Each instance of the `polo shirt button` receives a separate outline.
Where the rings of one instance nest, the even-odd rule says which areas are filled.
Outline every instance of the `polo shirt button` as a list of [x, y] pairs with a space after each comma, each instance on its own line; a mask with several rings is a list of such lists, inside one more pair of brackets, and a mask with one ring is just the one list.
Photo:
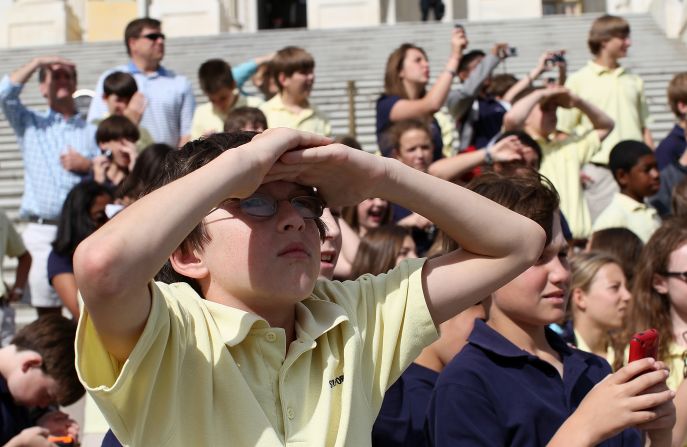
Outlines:
[[287, 409], [287, 416], [290, 420], [294, 419], [295, 415], [295, 411], [290, 407], [288, 408]]
[[265, 337], [268, 342], [274, 342], [276, 339], [276, 335], [272, 332], [268, 332]]

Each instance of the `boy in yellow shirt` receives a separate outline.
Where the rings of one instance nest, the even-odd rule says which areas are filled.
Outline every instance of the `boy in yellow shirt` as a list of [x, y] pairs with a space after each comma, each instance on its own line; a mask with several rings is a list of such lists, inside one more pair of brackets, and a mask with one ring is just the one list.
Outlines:
[[272, 73], [279, 92], [268, 101], [261, 105], [260, 108], [266, 116], [269, 128], [278, 127], [286, 127], [316, 133], [322, 135], [331, 135], [331, 126], [327, 117], [310, 103], [309, 99], [315, 80], [314, 70], [315, 62], [311, 54], [301, 48], [289, 46], [282, 49], [277, 52], [271, 63]]
[[[77, 339], [77, 366], [80, 376], [122, 444], [138, 446], [232, 445], [241, 446], [307, 445], [370, 446], [372, 426], [386, 390], [422, 350], [437, 337], [437, 325], [470, 306], [534, 263], [543, 249], [545, 234], [539, 225], [461, 187], [420, 172], [395, 160], [376, 156], [338, 144], [324, 137], [288, 129], [271, 129], [255, 137], [249, 132], [217, 134], [189, 143], [169, 159], [164, 185], [134, 203], [79, 245], [74, 258], [75, 276], [84, 301]], [[320, 268], [320, 242], [325, 230], [320, 219], [325, 201], [329, 207], [352, 205], [368, 197], [382, 197], [425, 215], [463, 248], [432, 260], [406, 260], [389, 273], [345, 282], [317, 280]], [[170, 284], [152, 281], [162, 266], [160, 277]]]
[[[504, 117], [504, 129], [508, 131], [523, 129], [538, 142], [543, 152], [539, 171], [551, 181], [560, 195], [560, 208], [564, 215], [575, 239], [585, 239], [590, 235], [592, 223], [580, 180], [581, 168], [600, 150], [602, 142], [614, 127], [614, 121], [598, 107], [574, 94], [564, 87], [552, 87], [525, 91], [515, 102], [512, 108]], [[560, 108], [578, 110], [592, 122], [592, 128], [581, 135], [568, 135], [556, 131], [557, 118], [556, 111]]]

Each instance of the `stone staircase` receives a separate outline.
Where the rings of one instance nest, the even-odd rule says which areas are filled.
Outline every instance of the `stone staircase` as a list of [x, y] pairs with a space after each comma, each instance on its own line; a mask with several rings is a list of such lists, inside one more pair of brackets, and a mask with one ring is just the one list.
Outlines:
[[[316, 62], [316, 83], [311, 100], [331, 118], [334, 135], [348, 134], [348, 116], [347, 80], [355, 80], [357, 92], [355, 99], [356, 134], [366, 150], [375, 150], [375, 100], [382, 90], [384, 67], [389, 53], [403, 42], [413, 42], [427, 51], [434, 75], [442, 70], [449, 52], [450, 24], [407, 23], [395, 25], [332, 30], [285, 30], [262, 31], [256, 34], [229, 34], [168, 40], [164, 65], [185, 75], [192, 81], [198, 104], [205, 102], [196, 78], [197, 67], [208, 58], [221, 57], [235, 64], [288, 45], [302, 46], [314, 55]], [[580, 68], [589, 58], [586, 42], [587, 31], [596, 15], [583, 15], [578, 17], [550, 16], [536, 19], [463, 23], [468, 34], [471, 48], [490, 49], [494, 42], [506, 42], [518, 48], [519, 56], [508, 60], [496, 69], [496, 73], [508, 72], [520, 77], [536, 64], [539, 55], [546, 49], [566, 49], [570, 73]], [[666, 87], [673, 74], [687, 69], [687, 48], [677, 40], [667, 39], [648, 15], [627, 16], [632, 28], [632, 48], [624, 64], [643, 77], [653, 120], [650, 127], [657, 142], [672, 128], [673, 118], [666, 101]], [[0, 75], [9, 72], [35, 56], [43, 54], [56, 54], [73, 60], [78, 66], [80, 88], [93, 88], [98, 77], [105, 69], [124, 63], [127, 59], [123, 42], [112, 42], [21, 48], [0, 51]], [[15, 138], [4, 117], [0, 113], [0, 207], [16, 220], [23, 186], [22, 162]], [[35, 76], [25, 87], [21, 100], [30, 107], [45, 108], [44, 102], [38, 92]], [[6, 275], [13, 272], [13, 262], [6, 262]]]

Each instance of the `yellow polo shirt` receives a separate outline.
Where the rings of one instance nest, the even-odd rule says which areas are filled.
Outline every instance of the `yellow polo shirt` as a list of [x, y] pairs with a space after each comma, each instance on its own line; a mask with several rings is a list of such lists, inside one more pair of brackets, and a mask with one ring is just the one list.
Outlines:
[[645, 204], [641, 203], [626, 195], [621, 193], [615, 193], [611, 202], [608, 206], [598, 217], [593, 225], [593, 231], [617, 227], [627, 228], [633, 232], [646, 244], [656, 229], [661, 225], [661, 221], [655, 208]]
[[[616, 122], [613, 130], [603, 141], [601, 150], [592, 158], [591, 162], [607, 165], [610, 151], [619, 141], [628, 140], [643, 141], [643, 128], [647, 127], [649, 112], [645, 96], [643, 82], [640, 77], [630, 72], [624, 66], [611, 70], [589, 61], [587, 65], [570, 76], [566, 83], [566, 87], [579, 96], [597, 106], [610, 116]], [[568, 134], [583, 132], [593, 127], [588, 117], [578, 109], [568, 109], [558, 108], [558, 129]]]
[[260, 316], [202, 299], [186, 284], [151, 283], [152, 305], [146, 326], [128, 360], [121, 365], [111, 357], [101, 343], [87, 311], [82, 312], [77, 335], [77, 368], [80, 378], [101, 409], [118, 439], [125, 445], [138, 446], [370, 446], [372, 426], [380, 408], [385, 391], [426, 346], [437, 338], [437, 331], [428, 311], [423, 293], [421, 275], [424, 259], [405, 261], [389, 273], [345, 282], [318, 281], [312, 295], [296, 305], [296, 339], [286, 352], [284, 329], [271, 327]]
[[[191, 138], [196, 139], [211, 133], [223, 132], [225, 122], [229, 112], [225, 113], [213, 107], [212, 103], [208, 102], [197, 107], [193, 116], [191, 128]], [[236, 102], [230, 110], [235, 108], [247, 106], [250, 107], [259, 107], [264, 101], [257, 97], [239, 95]], [[238, 94], [238, 90], [234, 93]]]
[[262, 104], [260, 108], [266, 116], [269, 128], [280, 127], [286, 127], [314, 133], [327, 136], [331, 135], [331, 126], [327, 117], [317, 109], [311, 105], [310, 108], [302, 109], [297, 115], [285, 107], [279, 93], [268, 101]]
[[[585, 352], [592, 353], [591, 349], [584, 340], [581, 335], [577, 330], [573, 330], [575, 337], [577, 348], [578, 349]], [[615, 352], [610, 345], [607, 348], [606, 353], [603, 357], [612, 367], [615, 360]]]
[[580, 179], [580, 172], [582, 165], [589, 162], [602, 146], [597, 132], [592, 129], [587, 131], [583, 135], [572, 134], [563, 140], [551, 139], [538, 139], [542, 152], [540, 172], [550, 180], [560, 195], [560, 207], [568, 223], [574, 238], [584, 239], [590, 235], [592, 226], [590, 214], [584, 195]]

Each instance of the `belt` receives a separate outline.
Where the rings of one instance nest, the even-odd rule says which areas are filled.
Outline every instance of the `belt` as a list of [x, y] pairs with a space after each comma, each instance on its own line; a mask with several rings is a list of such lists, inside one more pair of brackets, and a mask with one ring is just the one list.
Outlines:
[[29, 215], [23, 219], [31, 223], [35, 223], [43, 225], [58, 225], [58, 220], [54, 219], [48, 219], [44, 218], [34, 215]]

